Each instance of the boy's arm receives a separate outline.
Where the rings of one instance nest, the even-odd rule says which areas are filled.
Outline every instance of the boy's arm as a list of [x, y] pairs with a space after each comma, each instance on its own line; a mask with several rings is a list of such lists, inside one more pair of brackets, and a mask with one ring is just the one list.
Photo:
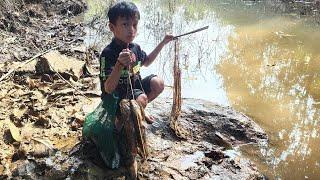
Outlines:
[[129, 66], [129, 65], [131, 62], [131, 54], [129, 50], [125, 49], [119, 54], [119, 56], [115, 65], [111, 73], [107, 79], [104, 83], [104, 88], [106, 93], [110, 93], [114, 91], [116, 88], [118, 84], [121, 74], [122, 69], [125, 67]]
[[104, 83], [104, 88], [106, 93], [110, 93], [114, 91], [114, 90], [117, 86], [121, 75], [121, 72], [123, 68], [123, 66], [117, 61], [111, 73], [107, 79]]
[[147, 67], [148, 66], [153, 62], [160, 52], [165, 45], [172, 40], [173, 40], [174, 36], [170, 35], [166, 35], [164, 38], [157, 46], [147, 57], [143, 64], [143, 65]]

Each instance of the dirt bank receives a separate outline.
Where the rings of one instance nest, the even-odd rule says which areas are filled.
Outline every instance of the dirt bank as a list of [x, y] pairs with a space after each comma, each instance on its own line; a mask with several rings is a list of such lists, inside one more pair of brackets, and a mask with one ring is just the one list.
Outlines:
[[[156, 122], [148, 127], [148, 145], [150, 150], [150, 154], [147, 161], [140, 165], [139, 172], [140, 179], [211, 179], [215, 178], [224, 179], [255, 179], [264, 177], [250, 161], [241, 156], [238, 147], [245, 144], [254, 144], [267, 141], [267, 135], [253, 121], [244, 115], [228, 107], [224, 107], [201, 100], [191, 99], [183, 99], [182, 115], [180, 121], [182, 127], [191, 132], [191, 136], [186, 140], [182, 140], [177, 138], [169, 127], [169, 114], [172, 104], [172, 99], [158, 99], [148, 107], [148, 111], [152, 112], [156, 118]], [[31, 141], [23, 141], [18, 144], [10, 143], [4, 147], [15, 146], [15, 154], [12, 155], [11, 165], [7, 167], [8, 164], [2, 166], [10, 169], [10, 171], [5, 171], [9, 177], [18, 177], [35, 179], [48, 177], [71, 178], [82, 178], [86, 179], [95, 178], [104, 178], [117, 177], [122, 172], [111, 172], [110, 170], [103, 168], [103, 163], [97, 151], [91, 143], [80, 141], [80, 129], [73, 129], [71, 124], [64, 121], [60, 121], [60, 131], [55, 130], [51, 127], [45, 130], [38, 129], [38, 133], [32, 133]], [[42, 145], [45, 150], [36, 150], [36, 144]], [[47, 131], [45, 135], [49, 140], [44, 140], [41, 131]], [[60, 141], [51, 140], [59, 136], [61, 137]], [[31, 147], [33, 146], [32, 150], [26, 150]], [[60, 109], [60, 113], [65, 112]], [[70, 130], [64, 130], [65, 127]], [[22, 130], [26, 128], [25, 125]]]
[[1, 3], [0, 22], [0, 38], [3, 43], [0, 47], [0, 62], [17, 61], [24, 61], [41, 52], [57, 46], [61, 46], [60, 50], [66, 49], [69, 46], [63, 45], [69, 42], [74, 42], [71, 44], [79, 44], [83, 41], [84, 31], [84, 24], [81, 22], [74, 22], [73, 20], [74, 16], [81, 14], [87, 9], [84, 1], [78, 0], [53, 0], [55, 1], [47, 0], [41, 1], [33, 0], [23, 1], [16, 0], [14, 1], [5, 1]]
[[287, 0], [267, 0], [266, 3], [275, 9], [275, 11], [284, 13], [293, 14], [291, 15], [296, 14], [297, 17], [313, 17], [319, 24], [320, 22], [320, 1], [318, 0], [307, 0], [303, 1]]

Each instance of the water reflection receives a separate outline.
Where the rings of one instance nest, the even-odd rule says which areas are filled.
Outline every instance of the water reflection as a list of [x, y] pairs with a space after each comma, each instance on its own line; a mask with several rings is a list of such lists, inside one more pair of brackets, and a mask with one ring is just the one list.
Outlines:
[[[235, 35], [229, 39], [229, 53], [217, 66], [217, 71], [224, 76], [224, 85], [229, 99], [232, 106], [252, 117], [269, 132], [270, 136], [270, 147], [264, 149], [269, 167], [274, 169], [274, 171], [269, 170], [268, 174], [272, 177], [281, 177], [286, 179], [294, 177], [300, 179], [307, 177], [311, 178], [315, 178], [319, 176], [319, 170], [316, 166], [320, 157], [318, 145], [320, 141], [319, 136], [319, 111], [317, 103], [319, 100], [319, 59], [319, 52], [315, 51], [320, 42], [319, 33], [316, 29], [306, 27], [302, 22], [279, 16], [250, 25], [242, 26], [238, 26], [235, 31]], [[306, 31], [311, 34], [302, 33]]]
[[[151, 52], [158, 42], [160, 42], [166, 33], [170, 33], [177, 35], [208, 25], [210, 26], [208, 30], [180, 38], [180, 53], [182, 68], [182, 97], [187, 97], [200, 98], [217, 102], [221, 104], [228, 105], [228, 101], [225, 92], [222, 88], [222, 78], [215, 73], [215, 66], [219, 61], [220, 57], [224, 55], [227, 51], [227, 46], [228, 38], [232, 30], [232, 26], [222, 25], [211, 10], [206, 4], [187, 1], [179, 1], [179, 3], [172, 1], [148, 1], [141, 4], [137, 3], [142, 14], [141, 16], [140, 33], [135, 42], [139, 43], [147, 52]], [[142, 71], [142, 75], [156, 73], [165, 79], [165, 84], [169, 85], [173, 84], [172, 78], [173, 76], [173, 43], [167, 46], [161, 53], [159, 58], [157, 58], [157, 62]], [[162, 96], [170, 96], [170, 92], [162, 94]]]

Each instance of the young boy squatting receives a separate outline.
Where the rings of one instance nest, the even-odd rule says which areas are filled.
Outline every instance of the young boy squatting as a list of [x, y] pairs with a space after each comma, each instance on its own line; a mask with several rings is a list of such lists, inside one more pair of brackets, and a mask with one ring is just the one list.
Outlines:
[[[153, 74], [141, 79], [139, 72], [140, 66], [149, 66], [155, 59], [164, 46], [173, 39], [173, 35], [166, 35], [164, 38], [152, 52], [148, 55], [142, 50], [138, 44], [132, 43], [137, 34], [137, 30], [138, 22], [140, 18], [140, 14], [136, 6], [130, 2], [120, 2], [111, 7], [108, 12], [109, 24], [109, 29], [113, 32], [114, 36], [111, 43], [105, 48], [101, 54], [100, 59], [102, 93], [102, 97], [113, 92], [117, 94], [120, 100], [124, 98], [133, 99], [130, 86], [128, 83], [129, 67], [133, 68], [133, 75], [131, 75], [134, 98], [145, 108], [147, 104], [156, 98], [164, 89], [164, 83], [161, 78]], [[153, 123], [153, 118], [147, 114], [146, 119], [149, 123]]]
[[[164, 89], [164, 81], [159, 77], [153, 74], [142, 79], [139, 72], [141, 66], [149, 66], [155, 59], [164, 46], [173, 39], [173, 35], [165, 35], [164, 39], [160, 42], [152, 52], [148, 55], [142, 50], [138, 44], [132, 43], [137, 34], [138, 22], [140, 18], [140, 14], [137, 7], [132, 2], [119, 2], [110, 8], [108, 12], [109, 23], [109, 27], [114, 36], [111, 43], [105, 47], [100, 56], [100, 78], [102, 93], [102, 100], [107, 96], [114, 94], [119, 97], [119, 101], [124, 98], [133, 99], [133, 98], [145, 108], [147, 104], [156, 98]], [[129, 179], [135, 179], [137, 176], [137, 168], [136, 161], [134, 160], [127, 164], [129, 172]], [[146, 118], [147, 122], [152, 123], [154, 118], [146, 114]], [[118, 131], [120, 127], [118, 118], [115, 119], [115, 127]], [[132, 92], [128, 77], [129, 75], [133, 91]]]

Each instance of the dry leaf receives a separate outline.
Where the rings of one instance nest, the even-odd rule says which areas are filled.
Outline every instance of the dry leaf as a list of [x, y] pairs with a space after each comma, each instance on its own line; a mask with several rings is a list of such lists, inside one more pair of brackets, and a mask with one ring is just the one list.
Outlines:
[[0, 91], [0, 100], [7, 96], [8, 92], [8, 90], [4, 89]]
[[26, 124], [23, 128], [22, 130], [21, 128], [21, 134], [24, 138], [25, 139], [29, 141], [32, 137], [32, 136], [36, 131], [33, 125], [34, 124]]
[[0, 165], [0, 174], [3, 174], [4, 170], [4, 166]]
[[54, 141], [55, 147], [61, 151], [66, 152], [70, 151], [70, 149], [72, 149], [78, 142], [79, 144], [79, 140], [78, 137], [69, 137], [71, 138], [63, 139], [58, 139]]
[[27, 112], [27, 108], [25, 107], [17, 109], [15, 109], [13, 110], [13, 114], [16, 119], [21, 119], [26, 112]]
[[77, 114], [77, 110], [72, 106], [66, 106], [65, 109], [69, 114], [69, 116], [73, 116], [76, 112]]
[[27, 76], [26, 81], [30, 89], [32, 89], [36, 87], [37, 87], [37, 86], [34, 80], [32, 80], [29, 76], [28, 78]]
[[44, 96], [41, 92], [37, 91], [32, 91], [33, 95], [34, 98], [35, 96], [35, 99], [39, 100], [44, 98]]
[[54, 147], [51, 142], [51, 141], [47, 139], [33, 138], [31, 139], [39, 143], [41, 143], [51, 150], [55, 149], [54, 148]]
[[18, 129], [13, 123], [9, 122], [9, 126], [10, 132], [14, 140], [16, 140], [18, 142], [22, 141], [22, 137], [19, 131], [19, 127]]

